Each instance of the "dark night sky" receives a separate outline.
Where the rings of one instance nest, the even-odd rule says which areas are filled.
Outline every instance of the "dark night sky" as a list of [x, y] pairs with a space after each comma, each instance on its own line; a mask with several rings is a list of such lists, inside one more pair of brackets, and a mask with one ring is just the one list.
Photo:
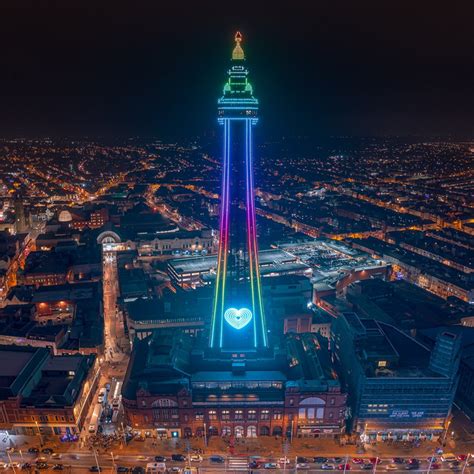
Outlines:
[[452, 135], [474, 138], [474, 60], [473, 7], [461, 2], [327, 1], [286, 2], [287, 7], [281, 9], [278, 2], [265, 1], [189, 2], [149, 1], [111, 2], [66, 0], [55, 2], [36, 1], [28, 3], [17, 0], [0, 6], [0, 135], [98, 135], [170, 135], [189, 136], [211, 130], [215, 125], [215, 101], [220, 94], [232, 47], [235, 28], [242, 31], [256, 94], [261, 102], [262, 125], [269, 135], [289, 134], [332, 135]]

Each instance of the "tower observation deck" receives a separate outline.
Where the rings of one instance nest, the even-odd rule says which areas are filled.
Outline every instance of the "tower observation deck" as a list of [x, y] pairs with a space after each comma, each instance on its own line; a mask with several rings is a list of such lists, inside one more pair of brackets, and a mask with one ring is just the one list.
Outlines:
[[222, 97], [218, 101], [218, 121], [223, 131], [222, 176], [218, 261], [211, 325], [210, 348], [225, 352], [254, 352], [268, 347], [268, 338], [263, 307], [259, 268], [254, 196], [253, 145], [253, 127], [258, 123], [258, 100], [254, 97], [252, 85], [249, 81], [245, 55], [241, 45], [243, 37], [238, 31], [235, 36], [235, 44]]

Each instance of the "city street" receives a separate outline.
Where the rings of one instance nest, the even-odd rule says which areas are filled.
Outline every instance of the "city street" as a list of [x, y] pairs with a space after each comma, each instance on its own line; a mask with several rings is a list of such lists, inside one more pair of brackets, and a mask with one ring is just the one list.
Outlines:
[[[313, 462], [313, 458], [309, 459], [298, 459], [298, 467], [295, 458], [288, 458], [286, 466], [282, 457], [265, 458], [256, 456], [226, 456], [223, 462], [212, 461], [207, 454], [202, 461], [183, 462], [175, 462], [170, 460], [170, 454], [166, 454], [166, 467], [169, 472], [183, 473], [186, 464], [197, 468], [199, 473], [217, 472], [236, 473], [244, 472], [256, 474], [261, 472], [290, 473], [298, 472], [304, 474], [331, 471], [343, 471], [369, 472], [373, 474], [377, 472], [404, 472], [409, 471], [425, 473], [429, 471], [446, 472], [460, 472], [465, 474], [474, 472], [474, 464], [472, 458], [458, 457], [462, 460], [450, 461], [445, 461], [439, 456], [431, 462], [431, 468], [429, 458], [420, 458], [416, 459], [383, 457], [378, 459], [378, 466], [373, 458], [353, 458], [349, 457], [323, 458], [324, 462]], [[122, 454], [120, 451], [96, 456], [92, 453], [86, 453], [79, 451], [70, 451], [54, 458], [49, 455], [41, 455], [42, 461], [47, 463], [50, 470], [57, 464], [61, 464], [66, 472], [80, 472], [87, 471], [98, 463], [103, 472], [117, 472], [117, 466], [123, 472], [136, 466], [146, 467], [147, 463], [155, 462], [154, 455], [146, 453], [138, 455]], [[15, 453], [3, 456], [4, 462], [21, 463], [29, 463], [34, 465], [38, 455], [26, 453]], [[259, 467], [255, 468], [250, 467], [252, 462], [258, 463]], [[16, 466], [15, 471], [19, 470]]]
[[116, 301], [118, 296], [118, 286], [116, 256], [114, 252], [109, 252], [103, 254], [103, 281], [104, 303], [105, 349], [105, 354], [106, 360], [117, 362], [123, 362], [127, 357], [128, 349], [128, 340], [124, 333], [123, 321], [117, 311]]

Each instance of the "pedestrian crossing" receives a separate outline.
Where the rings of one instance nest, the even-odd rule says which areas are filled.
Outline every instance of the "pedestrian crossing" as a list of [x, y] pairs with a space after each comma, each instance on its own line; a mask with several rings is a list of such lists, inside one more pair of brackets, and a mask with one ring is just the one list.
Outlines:
[[233, 472], [248, 472], [248, 462], [246, 458], [238, 457], [229, 457], [228, 462], [228, 471]]

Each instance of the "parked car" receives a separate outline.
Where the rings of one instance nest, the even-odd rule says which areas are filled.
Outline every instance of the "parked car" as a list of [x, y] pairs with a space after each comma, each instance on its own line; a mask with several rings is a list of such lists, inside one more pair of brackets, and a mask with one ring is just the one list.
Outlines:
[[338, 470], [345, 471], [346, 471], [351, 469], [351, 465], [348, 463], [343, 463], [338, 465]]
[[43, 448], [41, 451], [42, 453], [47, 454], [51, 454], [53, 453], [53, 449], [51, 448]]
[[326, 463], [324, 463], [321, 465], [321, 469], [324, 470], [335, 470], [336, 468], [334, 464]]
[[305, 462], [301, 463], [297, 463], [296, 465], [296, 469], [309, 469], [310, 467], [311, 466], [307, 463], [303, 463]]
[[164, 456], [160, 455], [156, 456], [155, 456], [154, 460], [156, 461], [154, 462], [166, 462], [167, 460], [168, 459]]
[[313, 461], [316, 463], [321, 463], [321, 464], [329, 462], [327, 461], [329, 460], [325, 457], [314, 457]]
[[39, 448], [35, 447], [32, 447], [28, 449], [28, 453], [34, 454], [38, 454], [39, 452]]

